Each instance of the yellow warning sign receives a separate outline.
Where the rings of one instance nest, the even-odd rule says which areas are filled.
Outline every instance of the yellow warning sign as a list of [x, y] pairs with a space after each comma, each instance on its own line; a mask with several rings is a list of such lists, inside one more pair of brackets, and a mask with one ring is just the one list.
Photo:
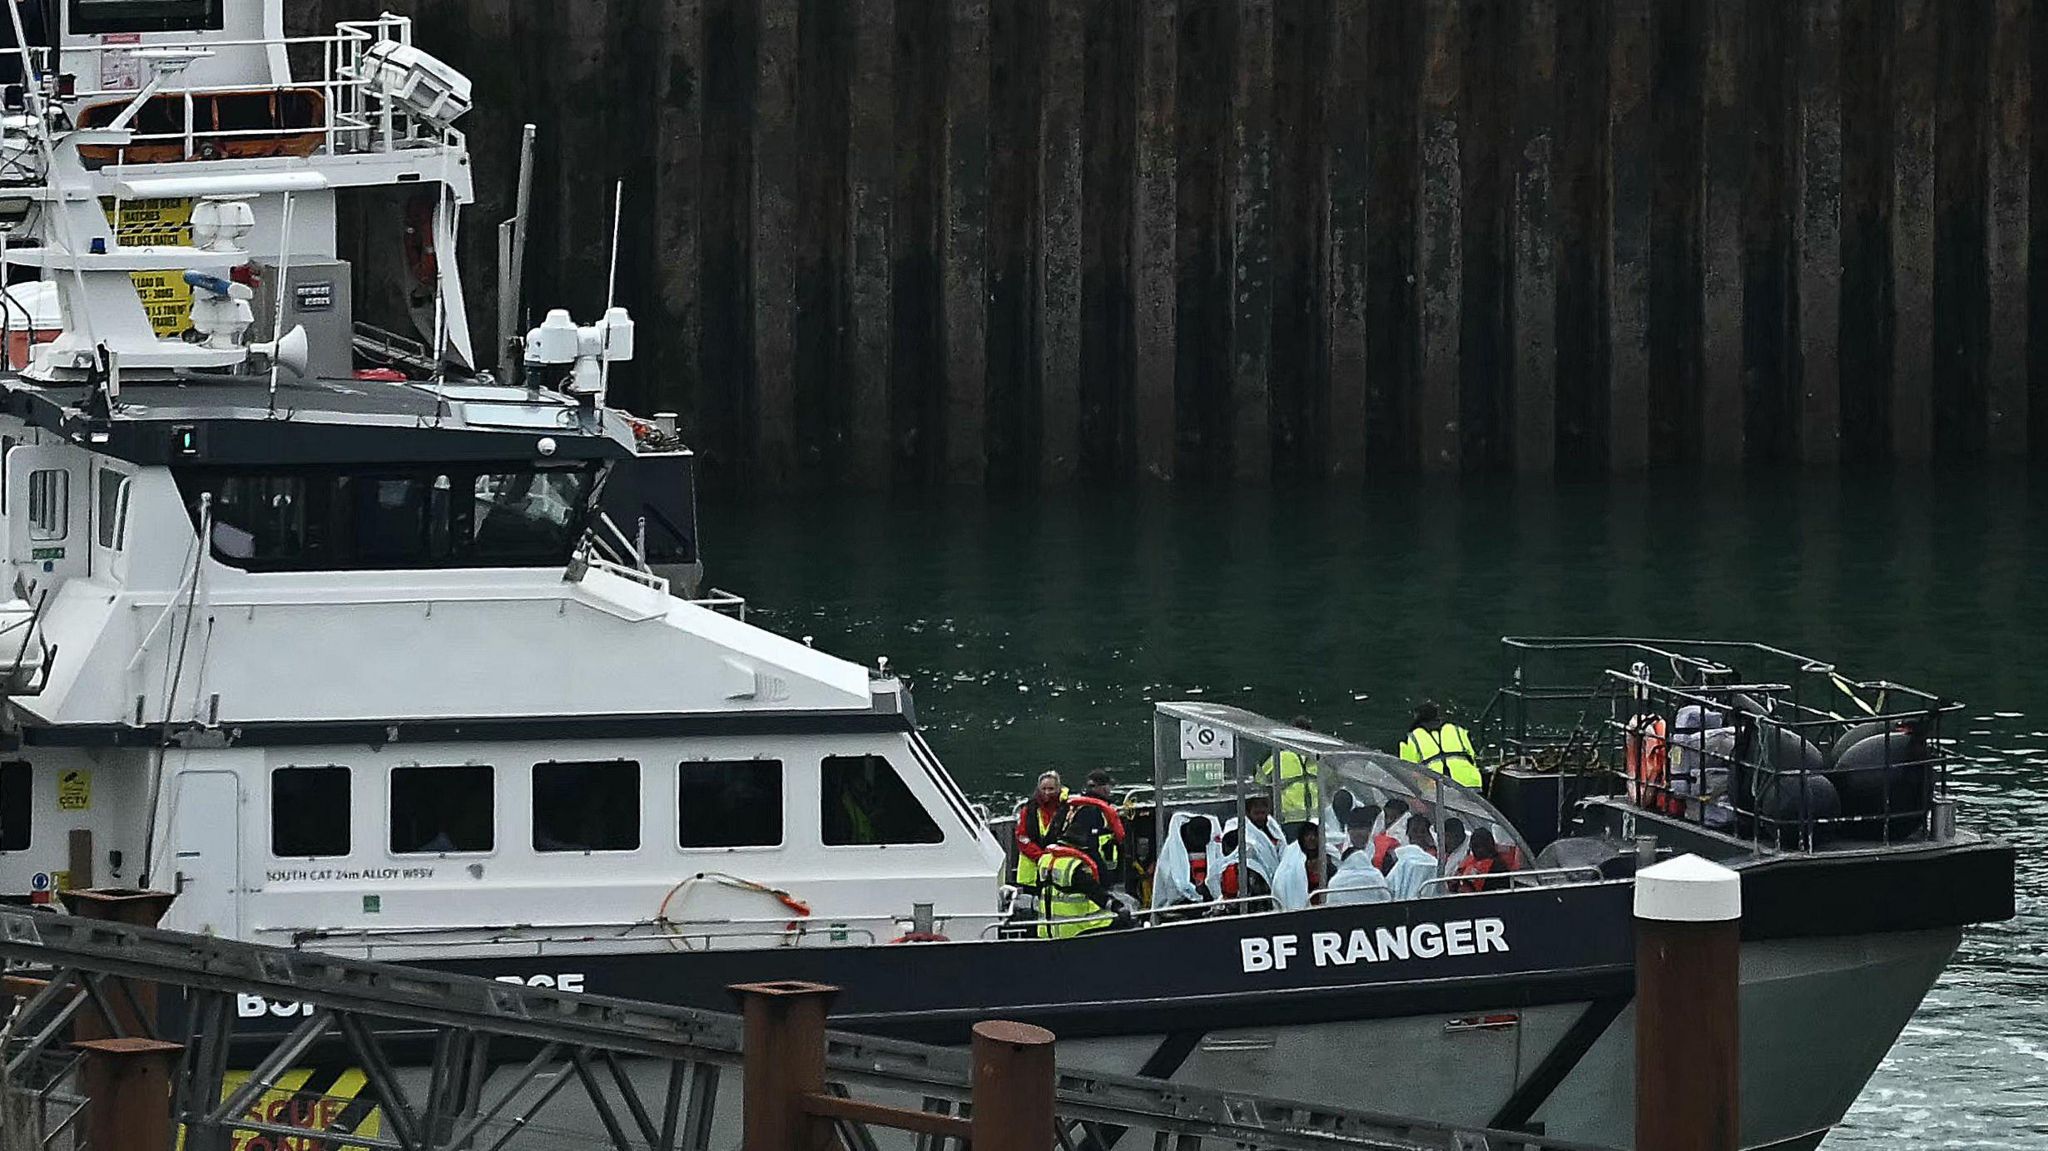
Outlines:
[[[233, 1151], [370, 1151], [364, 1146], [345, 1141], [348, 1134], [375, 1138], [381, 1135], [381, 1112], [364, 1092], [368, 1080], [360, 1069], [350, 1068], [336, 1073], [332, 1070], [295, 1069], [280, 1077], [275, 1086], [250, 1104], [241, 1118], [271, 1127], [303, 1129], [309, 1133], [304, 1136], [267, 1131], [238, 1130], [231, 1133]], [[224, 1078], [222, 1099], [230, 1098], [249, 1077], [246, 1071], [229, 1071]], [[181, 1130], [178, 1145], [184, 1142]]]
[[70, 770], [62, 773], [58, 780], [58, 806], [60, 810], [70, 812], [81, 812], [90, 810], [92, 798], [92, 773], [87, 770]]
[[[131, 246], [156, 245], [186, 245], [191, 243], [190, 221], [193, 203], [190, 198], [148, 198], [117, 201], [103, 196], [101, 202], [120, 244]], [[191, 292], [180, 271], [131, 272], [139, 297], [158, 337], [177, 336], [188, 327]]]

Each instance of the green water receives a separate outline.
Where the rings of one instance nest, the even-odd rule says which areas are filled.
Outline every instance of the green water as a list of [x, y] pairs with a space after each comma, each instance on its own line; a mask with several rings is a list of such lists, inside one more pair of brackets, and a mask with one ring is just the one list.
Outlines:
[[953, 492], [909, 497], [846, 494], [702, 508], [711, 582], [749, 596], [755, 622], [864, 663], [882, 655], [912, 680], [923, 726], [962, 786], [992, 802], [1009, 802], [1042, 769], [1149, 774], [1149, 701], [1199, 695], [1286, 717], [1302, 712], [1354, 740], [1390, 746], [1410, 704], [1428, 695], [1475, 715], [1494, 691], [1503, 633], [1745, 637], [1832, 660], [1857, 677], [1887, 677], [1965, 700], [1959, 821], [2021, 845], [2021, 918], [1975, 932], [1827, 1148], [2033, 1146], [2048, 1136], [2048, 886], [2037, 863], [2048, 844], [2048, 471], [1937, 477], [1765, 475], [1708, 483], [1594, 485], [1386, 482], [1363, 494], [1076, 493], [1012, 498]]

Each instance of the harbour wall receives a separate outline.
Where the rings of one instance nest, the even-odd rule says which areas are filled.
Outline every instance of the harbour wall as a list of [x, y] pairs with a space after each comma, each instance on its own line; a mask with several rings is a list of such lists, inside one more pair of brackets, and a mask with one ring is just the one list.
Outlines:
[[[388, 0], [314, 0], [295, 9], [302, 27], [387, 6], [418, 16], [420, 42], [474, 77], [478, 110], [466, 119], [480, 195], [462, 241], [478, 332], [490, 330], [496, 221], [508, 214], [520, 120], [540, 127], [528, 302], [593, 316], [603, 302], [614, 181], [625, 181], [618, 295], [639, 320], [639, 357], [614, 385], [636, 411], [677, 410], [714, 479], [747, 487], [958, 483], [1018, 487], [1088, 481], [1350, 482], [1372, 472], [1606, 473], [1767, 463], [1862, 464], [2048, 455], [2048, 267], [2030, 234], [2048, 215], [2031, 75], [2048, 61], [2048, 18], [2029, 0]], [[363, 283], [397, 282], [397, 247], [362, 247]]]

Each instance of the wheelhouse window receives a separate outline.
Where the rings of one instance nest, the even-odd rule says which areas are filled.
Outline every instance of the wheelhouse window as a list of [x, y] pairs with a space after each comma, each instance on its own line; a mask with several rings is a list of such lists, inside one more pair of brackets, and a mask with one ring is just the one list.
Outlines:
[[44, 469], [31, 472], [28, 483], [28, 514], [30, 539], [36, 541], [54, 541], [66, 538], [68, 524], [69, 472], [64, 469]]
[[218, 30], [223, 27], [223, 0], [70, 0], [69, 31], [75, 35], [132, 32], [161, 32]]
[[924, 844], [942, 842], [943, 832], [886, 758], [873, 755], [825, 757], [821, 764], [822, 827], [824, 843], [829, 846]]
[[104, 548], [119, 550], [124, 537], [127, 488], [128, 477], [110, 469], [99, 469], [98, 474], [96, 529], [99, 545]]
[[271, 774], [271, 831], [272, 855], [283, 858], [344, 856], [351, 851], [351, 771], [343, 766], [293, 767], [276, 768]]
[[190, 468], [177, 474], [181, 493], [196, 523], [201, 495], [212, 495], [212, 551], [220, 561], [249, 570], [380, 570], [443, 567], [553, 566], [565, 562], [584, 528], [595, 467], [584, 465], [539, 469], [524, 465], [486, 465], [401, 469], [279, 469], [261, 472]]
[[0, 852], [22, 851], [30, 848], [33, 810], [31, 766], [25, 761], [0, 762]]
[[780, 760], [756, 759], [732, 761], [692, 761], [679, 764], [678, 809], [678, 846], [687, 849], [702, 849], [777, 846], [783, 842], [783, 764]]
[[550, 762], [534, 765], [532, 775], [533, 818], [532, 841], [536, 852], [632, 851], [640, 845], [640, 764], [634, 760]]
[[390, 773], [390, 850], [393, 855], [489, 852], [494, 848], [495, 812], [494, 769], [485, 765], [399, 767]]

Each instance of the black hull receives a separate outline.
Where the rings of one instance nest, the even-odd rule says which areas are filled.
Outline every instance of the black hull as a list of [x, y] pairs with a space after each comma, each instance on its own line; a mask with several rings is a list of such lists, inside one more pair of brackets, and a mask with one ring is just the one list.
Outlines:
[[[428, 967], [496, 978], [576, 977], [587, 992], [718, 1010], [733, 1009], [732, 984], [792, 979], [838, 986], [832, 1022], [845, 1030], [944, 1044], [963, 1043], [973, 1021], [998, 1017], [1028, 1020], [1052, 1028], [1080, 1064], [1165, 1078], [1216, 1075], [1207, 1044], [1252, 1032], [1277, 1035], [1279, 1049], [1312, 1035], [1317, 1048], [1396, 1035], [1448, 1036], [1466, 1018], [1518, 1012], [1524, 1047], [1503, 1079], [1465, 1093], [1475, 1112], [1434, 1114], [1413, 1098], [1376, 1099], [1349, 1091], [1334, 1104], [1390, 1111], [1401, 1101], [1429, 1119], [1510, 1127], [1542, 1122], [1562, 1108], [1596, 1118], [1606, 1142], [1624, 1141], [1633, 991], [1633, 885], [1625, 880], [1263, 916], [1221, 918], [1053, 941], [1015, 940], [754, 950], [668, 950], [434, 961]], [[1999, 844], [1836, 856], [1793, 856], [1744, 868], [1745, 1030], [1754, 975], [1763, 999], [1798, 983], [1793, 1003], [1828, 1003], [1804, 1028], [1746, 1050], [1745, 1135], [1754, 1146], [1777, 1143], [1837, 1122], [1947, 959], [1961, 927], [2012, 916], [2014, 852]], [[1750, 1077], [1797, 1078], [1808, 1054], [1842, 1039], [1827, 1029], [1848, 1031], [1873, 1054], [1812, 1086], [1832, 1100], [1780, 1121], [1749, 1115]], [[1231, 1089], [1313, 1099], [1310, 1087], [1284, 1075], [1267, 1081], [1249, 1066]], [[425, 1035], [395, 1023], [386, 1036], [402, 1062]], [[1871, 979], [1887, 980], [1884, 1003], [1862, 1011], [1855, 998]], [[246, 1035], [290, 1026], [286, 1019], [246, 1018], [237, 1027]], [[1873, 966], [1834, 955], [1897, 950]], [[1293, 942], [1284, 968], [1274, 957], [1276, 939]], [[1466, 1052], [1491, 1039], [1445, 1038]]]

